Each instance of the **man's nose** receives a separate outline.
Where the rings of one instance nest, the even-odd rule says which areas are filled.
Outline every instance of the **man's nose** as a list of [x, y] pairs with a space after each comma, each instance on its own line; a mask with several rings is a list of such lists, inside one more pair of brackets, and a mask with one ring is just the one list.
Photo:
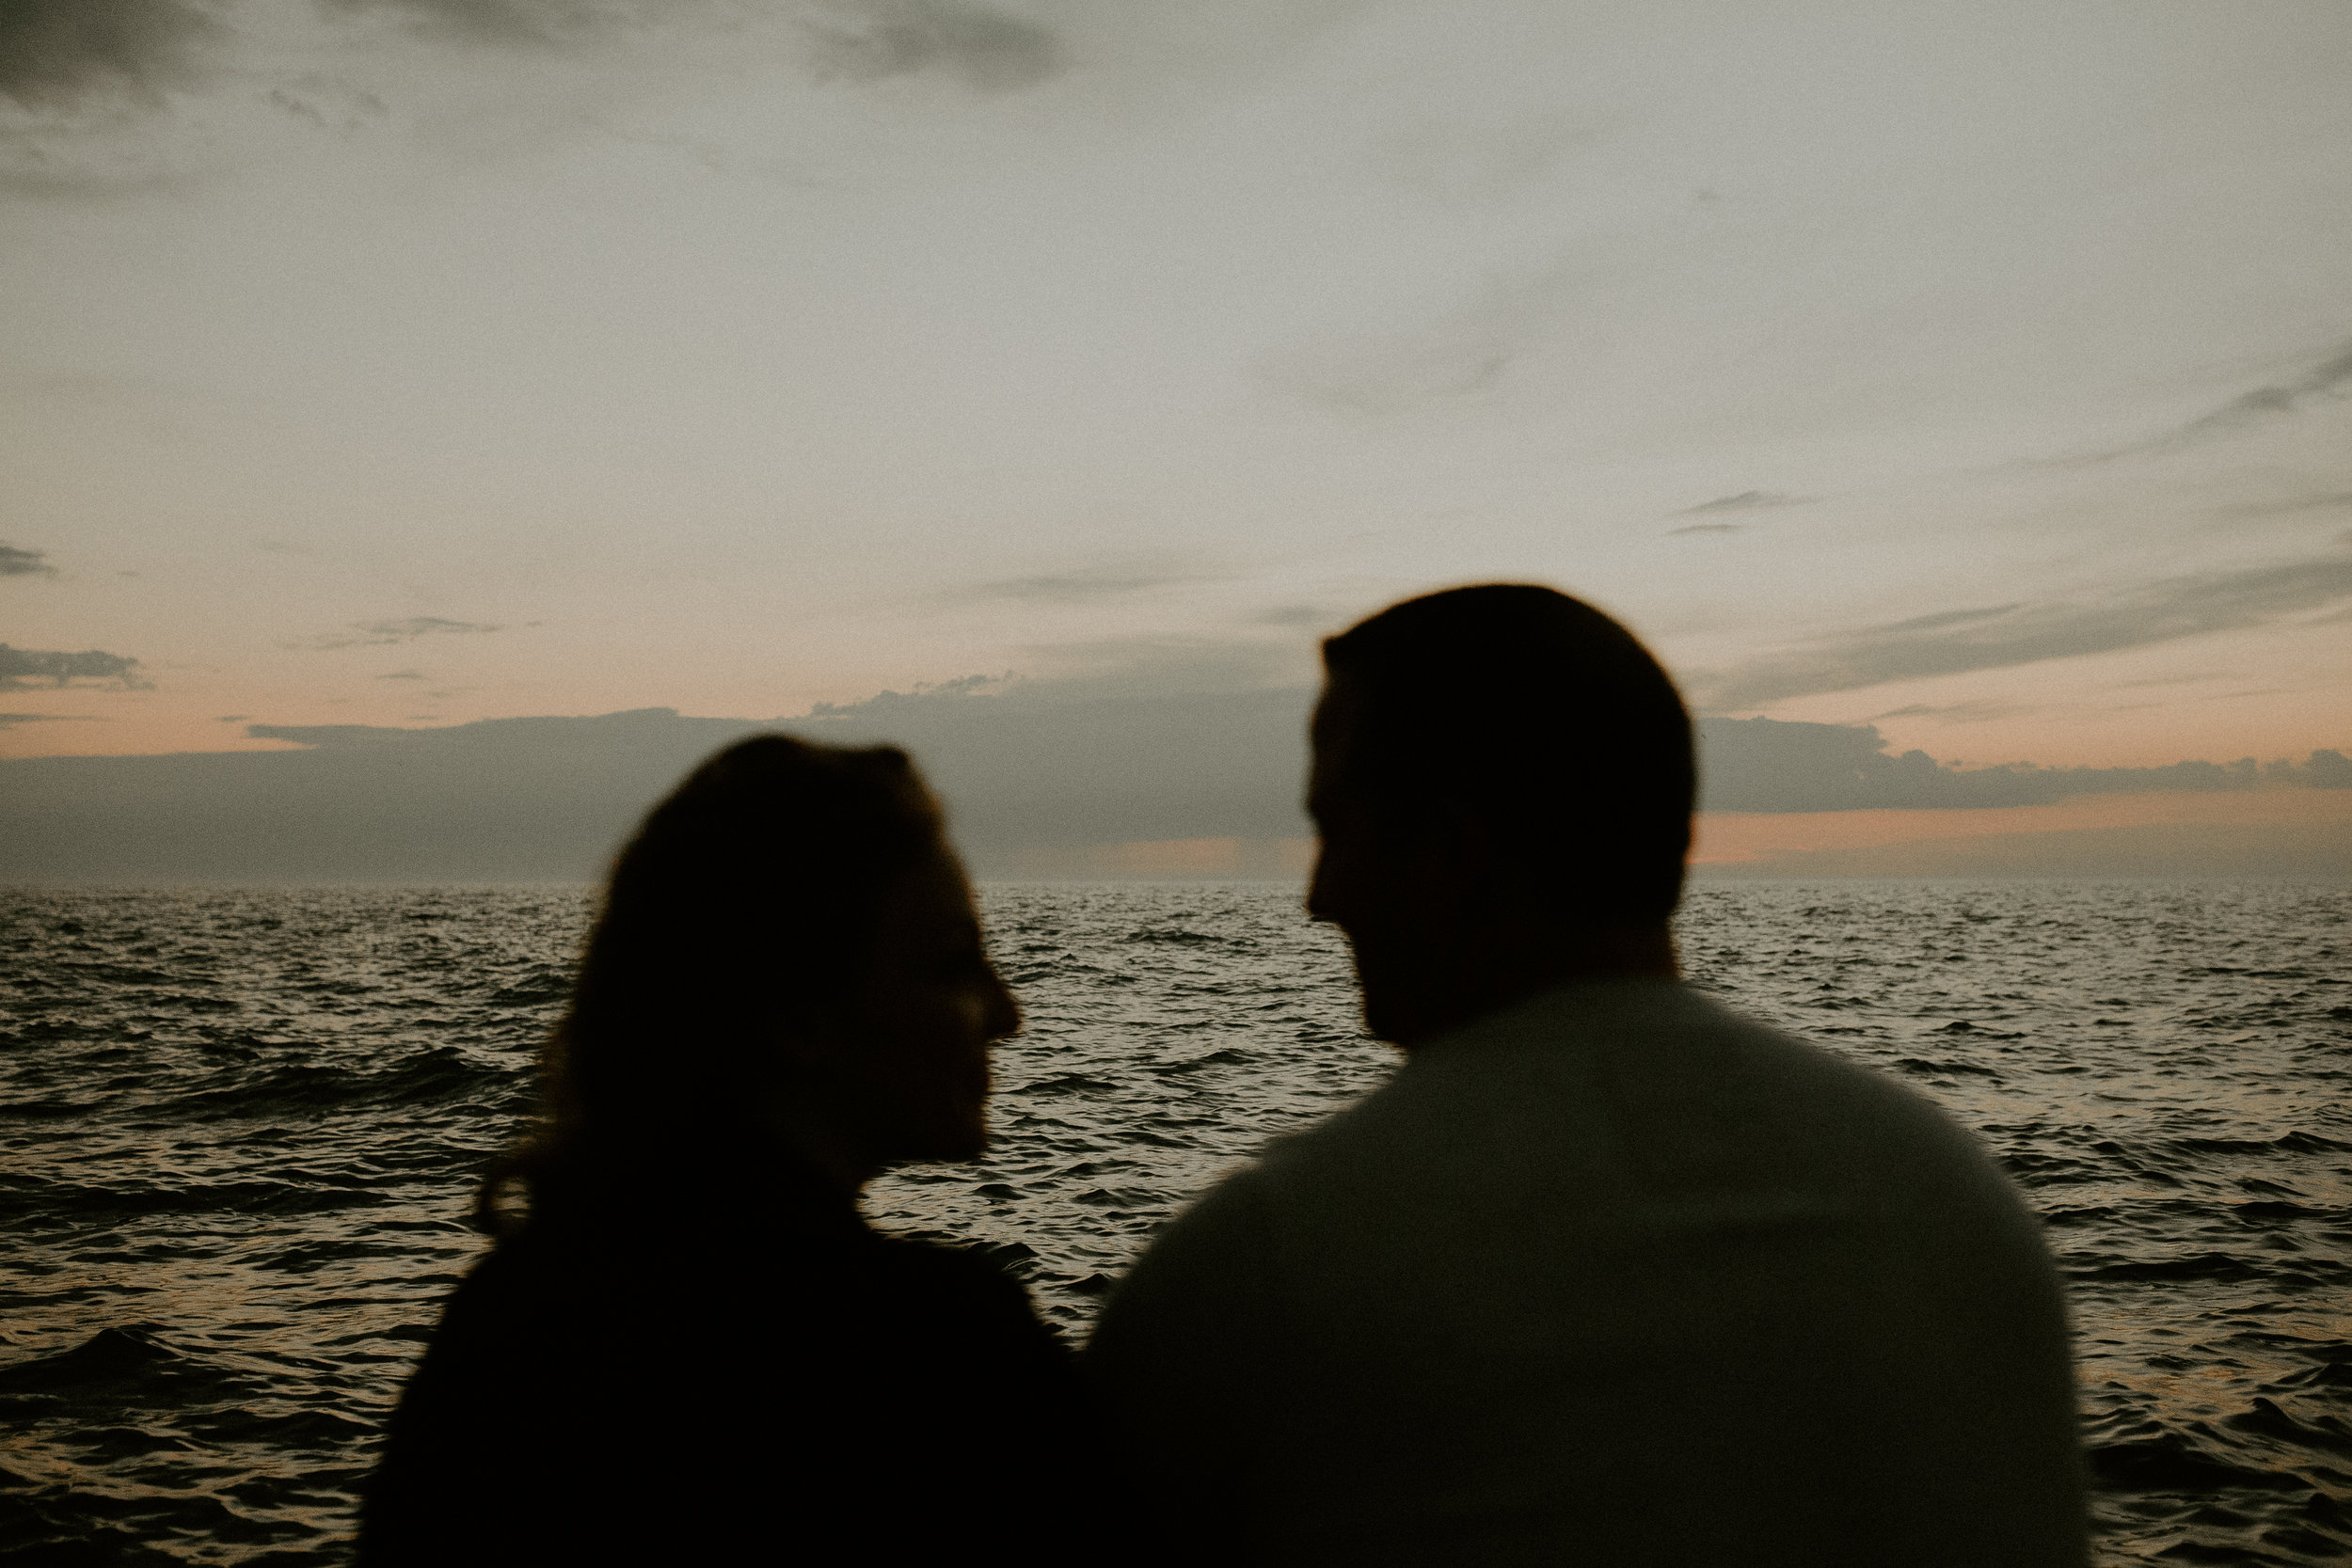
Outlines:
[[1309, 879], [1305, 898], [1305, 911], [1311, 921], [1336, 923], [1336, 914], [1331, 907], [1330, 879], [1327, 874], [1327, 856], [1322, 842], [1318, 838], [1314, 862]]

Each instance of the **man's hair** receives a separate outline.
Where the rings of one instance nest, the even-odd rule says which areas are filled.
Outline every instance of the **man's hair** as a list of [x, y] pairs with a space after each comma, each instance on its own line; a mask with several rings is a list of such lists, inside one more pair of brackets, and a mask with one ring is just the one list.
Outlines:
[[1498, 833], [1502, 874], [1544, 897], [1557, 897], [1579, 921], [1614, 927], [1667, 918], [1679, 897], [1696, 786], [1692, 724], [1673, 683], [1649, 651], [1620, 624], [1581, 600], [1537, 585], [1488, 584], [1443, 591], [1394, 605], [1323, 643], [1324, 663], [1334, 684], [1344, 683], [1354, 702], [1345, 769], [1336, 788], [1398, 823], [1440, 801], [1468, 804]]

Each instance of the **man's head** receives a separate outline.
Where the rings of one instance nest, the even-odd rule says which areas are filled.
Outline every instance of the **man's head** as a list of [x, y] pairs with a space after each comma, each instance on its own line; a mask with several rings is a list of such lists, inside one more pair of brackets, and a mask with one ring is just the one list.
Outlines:
[[[1323, 839], [1309, 909], [1343, 928], [1355, 946], [1373, 1028], [1393, 1039], [1419, 1028], [1414, 992], [1528, 989], [1501, 973], [1528, 967], [1605, 972], [1633, 936], [1659, 941], [1679, 895], [1695, 787], [1691, 722], [1668, 676], [1633, 635], [1600, 611], [1547, 587], [1497, 584], [1449, 590], [1395, 605], [1324, 643], [1327, 683], [1314, 721], [1314, 764], [1309, 801]], [[1451, 1011], [1482, 1000], [1464, 994]]]

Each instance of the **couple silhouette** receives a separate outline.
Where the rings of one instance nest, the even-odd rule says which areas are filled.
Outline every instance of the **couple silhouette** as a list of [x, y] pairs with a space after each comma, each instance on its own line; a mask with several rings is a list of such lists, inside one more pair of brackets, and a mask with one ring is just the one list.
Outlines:
[[756, 736], [713, 756], [653, 810], [615, 863], [568, 1008], [548, 1045], [538, 1129], [491, 1168], [476, 1212], [497, 1244], [457, 1287], [397, 1410], [361, 1522], [362, 1564], [1063, 1561], [2042, 1568], [2087, 1559], [2065, 1310], [2037, 1225], [1975, 1139], [1905, 1087], [1719, 1007], [1679, 980], [1669, 922], [1680, 893], [1695, 787], [1691, 724], [1669, 677], [1622, 626], [1549, 588], [1488, 584], [1406, 600], [1327, 641], [1308, 800], [1321, 840], [1308, 907], [1351, 942], [1369, 1028], [1405, 1054], [1384, 1086], [1220, 1182], [1155, 1235], [1074, 1354], [1037, 1318], [1022, 1288], [971, 1252], [880, 1235], [856, 1210], [862, 1186], [895, 1164], [975, 1159], [985, 1146], [990, 1046], [1020, 1027], [934, 804], [904, 753]]

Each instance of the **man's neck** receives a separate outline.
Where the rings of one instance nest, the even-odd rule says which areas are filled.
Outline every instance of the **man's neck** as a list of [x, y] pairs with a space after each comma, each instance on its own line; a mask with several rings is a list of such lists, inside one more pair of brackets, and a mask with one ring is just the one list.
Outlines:
[[1574, 982], [1605, 979], [1676, 979], [1680, 968], [1669, 926], [1663, 924], [1600, 929], [1519, 925], [1480, 932], [1465, 932], [1439, 952], [1424, 952], [1411, 967], [1394, 974], [1364, 974], [1368, 1020], [1383, 1037], [1409, 1052], [1475, 1020], [1505, 1009], [1539, 992]]

